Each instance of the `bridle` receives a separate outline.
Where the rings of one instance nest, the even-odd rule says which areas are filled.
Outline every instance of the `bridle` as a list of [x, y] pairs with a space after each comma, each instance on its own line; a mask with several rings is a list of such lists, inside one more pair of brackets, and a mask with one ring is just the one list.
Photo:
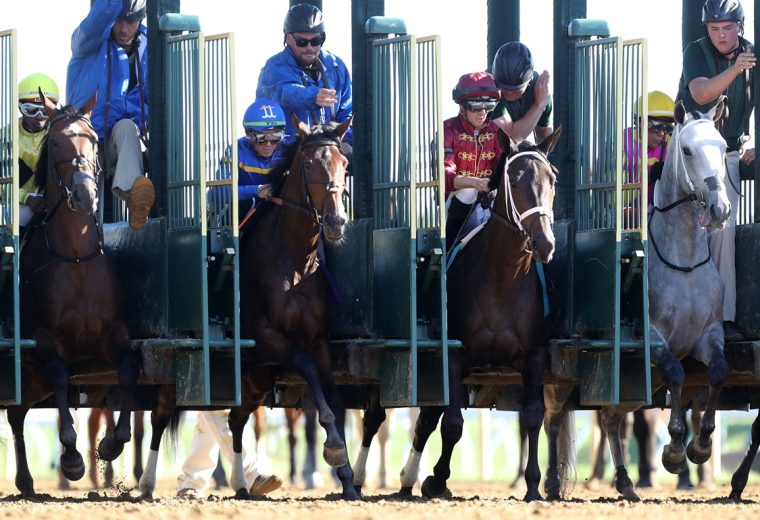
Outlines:
[[[551, 169], [551, 165], [544, 155], [537, 151], [523, 151], [515, 154], [507, 158], [504, 168], [503, 178], [505, 193], [505, 206], [506, 216], [502, 215], [493, 208], [492, 215], [496, 217], [497, 221], [503, 224], [510, 229], [516, 232], [526, 244], [529, 242], [530, 234], [533, 225], [542, 217], [547, 217], [551, 225], [554, 221], [553, 210], [549, 207], [541, 205], [536, 206], [520, 213], [515, 204], [508, 173], [509, 165], [516, 159], [523, 156], [533, 158], [541, 162]], [[526, 230], [523, 222], [531, 215], [538, 215]], [[524, 245], [523, 250], [527, 252], [531, 252], [527, 245]]]
[[[82, 263], [93, 259], [103, 254], [103, 235], [93, 212], [81, 212], [75, 208], [72, 201], [73, 193], [71, 186], [67, 185], [58, 173], [58, 166], [62, 164], [72, 165], [76, 168], [74, 175], [79, 174], [97, 183], [97, 177], [102, 171], [98, 163], [91, 160], [82, 153], [70, 159], [55, 159], [50, 142], [48, 140], [48, 158], [55, 181], [58, 186], [61, 196], [51, 211], [47, 213], [39, 225], [43, 229], [46, 248], [54, 260], [43, 265], [36, 269], [35, 274], [57, 261], [73, 263]], [[85, 256], [68, 256], [57, 253], [51, 246], [48, 233], [49, 224], [64, 200], [71, 211], [83, 215], [92, 215], [98, 238], [98, 242], [95, 250]], [[95, 131], [90, 119], [80, 112], [71, 112], [63, 110], [50, 121], [48, 127], [48, 133], [53, 125], [62, 120], [75, 119], [84, 121], [95, 134]], [[97, 158], [97, 139], [93, 140], [93, 157]], [[89, 167], [90, 171], [84, 169]]]

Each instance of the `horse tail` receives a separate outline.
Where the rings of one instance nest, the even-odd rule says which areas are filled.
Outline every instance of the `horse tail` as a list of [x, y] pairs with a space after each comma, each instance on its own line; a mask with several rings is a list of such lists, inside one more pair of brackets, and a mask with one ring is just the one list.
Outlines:
[[575, 422], [574, 411], [564, 407], [558, 416], [559, 424], [558, 447], [558, 467], [560, 483], [560, 492], [563, 499], [569, 498], [572, 494], [577, 479], [576, 456]]
[[166, 435], [165, 449], [167, 454], [174, 458], [176, 456], [179, 443], [179, 431], [185, 411], [179, 408], [175, 408], [169, 417], [166, 430], [167, 436]]

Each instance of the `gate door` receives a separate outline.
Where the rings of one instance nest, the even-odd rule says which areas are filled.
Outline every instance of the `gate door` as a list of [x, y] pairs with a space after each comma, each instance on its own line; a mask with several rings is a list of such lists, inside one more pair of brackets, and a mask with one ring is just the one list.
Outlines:
[[233, 39], [231, 34], [208, 37], [199, 32], [166, 37], [167, 119], [167, 232], [168, 254], [169, 325], [172, 335], [186, 337], [171, 341], [176, 348], [176, 379], [178, 405], [239, 405], [241, 397], [240, 379], [239, 268], [237, 174], [237, 145], [235, 137], [234, 77], [232, 73]]
[[448, 339], [447, 334], [444, 259], [444, 178], [442, 160], [442, 131], [440, 69], [440, 36], [418, 38], [406, 35], [399, 37], [373, 41], [373, 91], [372, 154], [374, 226], [373, 239], [374, 330], [383, 338], [380, 371], [380, 400], [384, 407], [448, 404]]
[[[576, 225], [572, 305], [572, 333], [582, 339], [565, 342], [563, 347], [578, 350], [577, 363], [581, 405], [618, 404], [622, 402], [651, 403], [649, 324], [648, 307], [646, 210], [647, 206], [647, 121], [646, 40], [623, 41], [620, 37], [576, 43], [576, 81], [575, 85]], [[635, 157], [634, 136], [641, 144]]]

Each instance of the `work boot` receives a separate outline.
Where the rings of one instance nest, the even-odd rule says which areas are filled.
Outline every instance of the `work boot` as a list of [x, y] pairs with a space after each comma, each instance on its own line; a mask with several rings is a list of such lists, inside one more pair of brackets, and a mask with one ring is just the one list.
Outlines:
[[745, 341], [745, 338], [741, 331], [739, 330], [734, 321], [723, 321], [724, 333], [724, 339], [726, 343], [731, 342], [740, 342]]
[[274, 491], [280, 488], [282, 484], [282, 480], [278, 477], [274, 475], [258, 475], [251, 486], [249, 492], [252, 495], [256, 496], [265, 495]]
[[129, 227], [134, 230], [140, 230], [144, 228], [151, 209], [155, 200], [155, 190], [152, 182], [146, 176], [139, 176], [134, 182], [130, 191], [127, 205], [129, 213], [128, 217], [129, 223]]

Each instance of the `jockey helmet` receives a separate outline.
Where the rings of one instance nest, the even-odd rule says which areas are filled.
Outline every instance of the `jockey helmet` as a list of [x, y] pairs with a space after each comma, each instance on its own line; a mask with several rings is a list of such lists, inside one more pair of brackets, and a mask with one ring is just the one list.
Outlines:
[[292, 6], [287, 13], [284, 21], [283, 30], [285, 34], [297, 32], [308, 33], [318, 33], [325, 34], [324, 22], [322, 12], [314, 5], [302, 3]]
[[527, 46], [517, 41], [514, 41], [503, 44], [498, 50], [494, 58], [492, 68], [496, 85], [500, 88], [508, 90], [519, 90], [526, 87], [533, 77], [533, 61], [531, 53]]
[[[647, 97], [648, 103], [648, 109], [647, 114], [649, 118], [667, 119], [673, 122], [674, 118], [675, 103], [672, 98], [663, 92], [657, 90], [649, 92]], [[642, 98], [640, 97], [636, 106], [636, 114], [641, 116]]]
[[257, 100], [249, 106], [244, 115], [243, 126], [246, 131], [251, 130], [258, 131], [273, 130], [271, 129], [281, 130], [285, 128], [286, 122], [284, 113], [280, 106], [273, 101], [261, 98]]
[[45, 96], [50, 99], [53, 103], [57, 103], [59, 99], [59, 90], [57, 85], [53, 79], [47, 75], [42, 73], [34, 73], [22, 79], [18, 86], [18, 101], [28, 101], [41, 102], [39, 91], [41, 89]]
[[703, 7], [702, 14], [702, 23], [705, 24], [712, 22], [744, 22], [744, 10], [739, 0], [706, 0]]
[[117, 18], [124, 21], [131, 22], [137, 22], [143, 20], [146, 15], [146, 0], [123, 0], [123, 7]]
[[452, 93], [453, 100], [459, 104], [466, 100], [478, 99], [481, 100], [492, 100], [496, 102], [500, 99], [501, 94], [496, 85], [492, 76], [486, 72], [475, 72], [462, 75]]

